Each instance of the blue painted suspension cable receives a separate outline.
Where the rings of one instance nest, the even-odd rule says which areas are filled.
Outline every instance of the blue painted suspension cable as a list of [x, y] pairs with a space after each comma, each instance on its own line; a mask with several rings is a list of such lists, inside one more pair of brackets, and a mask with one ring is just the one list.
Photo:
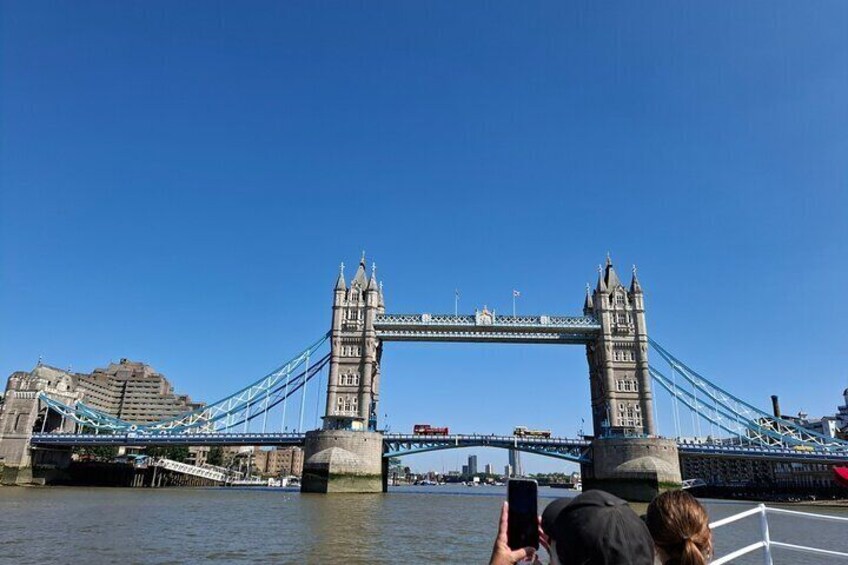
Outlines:
[[200, 416], [261, 384], [262, 382], [270, 379], [285, 369], [287, 381], [291, 379], [291, 371], [304, 362], [302, 358], [320, 347], [329, 339], [329, 332], [322, 337], [289, 362], [284, 364], [248, 386], [223, 399], [199, 409], [178, 415], [178, 416], [148, 424], [139, 425], [119, 419], [94, 409], [80, 402], [75, 403], [75, 407], [70, 407], [41, 393], [40, 397], [48, 404], [52, 403], [57, 412], [68, 415], [81, 425], [95, 429], [130, 430], [142, 430], [162, 433], [177, 432], [188, 428], [201, 426], [216, 421], [225, 416], [230, 417], [234, 411], [230, 410], [220, 416], [209, 419], [199, 418], [197, 422], [187, 425], [175, 426], [171, 428], [165, 428], [165, 426], [185, 420], [193, 416]]
[[[654, 340], [649, 338], [650, 345], [670, 364], [678, 366], [680, 374], [691, 383], [699, 388], [716, 402], [720, 402], [724, 407], [736, 412], [734, 408], [722, 401], [718, 401], [703, 384], [696, 382], [698, 380], [702, 381], [731, 400], [748, 409], [759, 416], [775, 422], [797, 432], [823, 441], [832, 446], [843, 448], [848, 448], [848, 441], [840, 440], [826, 436], [799, 426], [787, 420], [775, 417], [738, 398], [710, 381], [692, 369], [674, 356]], [[740, 415], [736, 414], [737, 420]]]
[[[326, 366], [330, 358], [330, 354], [328, 354], [316, 363], [310, 371], [310, 374], [304, 379], [304, 373], [300, 373], [292, 382], [301, 381], [294, 385], [290, 384], [289, 388], [285, 395], [280, 397], [269, 404], [267, 410], [272, 409], [287, 398], [293, 395], [304, 386], [305, 382], [312, 379], [317, 374]], [[227, 429], [232, 428], [244, 423], [245, 419], [229, 423], [222, 429]], [[263, 411], [259, 411], [251, 415], [244, 417], [251, 420], [254, 419], [260, 415]], [[284, 386], [280, 386], [271, 393], [272, 395], [284, 390]]]

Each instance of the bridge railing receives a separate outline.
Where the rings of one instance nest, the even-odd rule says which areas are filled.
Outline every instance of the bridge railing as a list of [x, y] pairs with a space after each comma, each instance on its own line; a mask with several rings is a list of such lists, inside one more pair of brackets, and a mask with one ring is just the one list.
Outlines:
[[546, 328], [600, 328], [599, 322], [593, 316], [551, 316], [547, 315], [531, 316], [524, 315], [520, 316], [500, 315], [492, 317], [490, 321], [481, 322], [476, 315], [424, 314], [378, 314], [375, 318], [375, 326], [380, 327], [450, 326], [455, 327], [487, 327]]
[[390, 433], [384, 435], [385, 440], [400, 441], [480, 441], [484, 440], [493, 442], [526, 443], [558, 445], [562, 444], [586, 446], [590, 446], [592, 441], [583, 439], [552, 437], [547, 438], [539, 437], [508, 435], [476, 434], [461, 434], [439, 435], [416, 434]]
[[848, 527], [848, 517], [811, 513], [775, 508], [761, 504], [754, 508], [711, 523], [710, 528], [714, 530], [746, 518], [755, 516], [759, 518], [760, 534], [760, 541], [745, 546], [713, 560], [711, 565], [720, 565], [731, 562], [743, 556], [762, 549], [765, 565], [773, 565], [772, 549], [776, 548], [803, 554], [824, 556], [829, 557], [848, 558], [848, 553], [782, 542], [771, 539], [769, 530], [768, 515], [770, 514], [791, 516], [796, 519], [805, 519], [829, 521], [841, 523]]

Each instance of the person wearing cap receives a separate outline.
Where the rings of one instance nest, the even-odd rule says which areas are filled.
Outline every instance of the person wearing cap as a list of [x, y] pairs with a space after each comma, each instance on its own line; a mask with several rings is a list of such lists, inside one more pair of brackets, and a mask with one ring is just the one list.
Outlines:
[[[601, 490], [590, 490], [572, 499], [562, 498], [551, 502], [542, 513], [540, 540], [551, 556], [551, 565], [654, 565], [654, 543], [645, 523], [628, 505], [625, 501]], [[506, 547], [506, 513], [502, 512], [501, 528], [503, 532], [503, 547], [499, 553], [497, 540], [491, 564], [517, 563], [521, 559], [536, 558], [525, 549], [519, 549], [513, 553], [515, 560], [508, 562], [510, 548]]]
[[563, 565], [652, 565], [654, 561], [654, 544], [647, 527], [643, 521], [629, 506], [626, 501], [600, 490], [590, 490], [572, 499], [558, 499], [547, 505], [542, 516], [542, 528], [549, 541], [552, 563]]

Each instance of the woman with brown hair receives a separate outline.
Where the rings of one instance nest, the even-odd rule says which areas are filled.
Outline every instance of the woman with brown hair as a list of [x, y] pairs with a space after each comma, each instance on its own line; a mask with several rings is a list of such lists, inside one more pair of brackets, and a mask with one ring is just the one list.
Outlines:
[[690, 494], [681, 490], [665, 492], [656, 497], [650, 504], [647, 511], [646, 522], [657, 550], [657, 560], [664, 565], [703, 565], [709, 562], [712, 556], [712, 537], [707, 513], [703, 506]]

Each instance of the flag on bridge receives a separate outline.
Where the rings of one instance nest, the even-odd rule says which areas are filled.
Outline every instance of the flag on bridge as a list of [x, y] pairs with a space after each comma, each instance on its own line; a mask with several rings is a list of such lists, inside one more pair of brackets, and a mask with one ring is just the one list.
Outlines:
[[519, 297], [521, 293], [517, 290], [513, 289], [513, 296], [514, 298]]

